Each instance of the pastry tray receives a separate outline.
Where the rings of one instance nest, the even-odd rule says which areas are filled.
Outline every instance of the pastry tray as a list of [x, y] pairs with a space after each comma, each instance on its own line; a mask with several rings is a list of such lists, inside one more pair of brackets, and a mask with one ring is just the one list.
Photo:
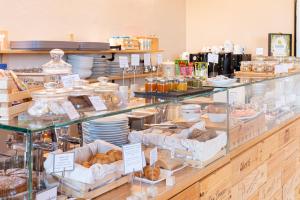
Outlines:
[[34, 41], [11, 41], [10, 44], [10, 48], [13, 49], [18, 49], [37, 50], [48, 50], [55, 49], [72, 50], [76, 50], [79, 48], [79, 44], [78, 42], [66, 41], [41, 41], [38, 40]]
[[156, 92], [152, 93], [148, 93], [144, 91], [142, 92], [135, 92], [135, 96], [137, 97], [141, 97], [145, 98], [150, 97], [167, 98], [178, 98], [192, 95], [196, 95], [212, 91], [215, 88], [211, 87], [201, 87], [203, 88], [195, 89], [189, 89], [185, 92], [177, 92], [159, 93]]

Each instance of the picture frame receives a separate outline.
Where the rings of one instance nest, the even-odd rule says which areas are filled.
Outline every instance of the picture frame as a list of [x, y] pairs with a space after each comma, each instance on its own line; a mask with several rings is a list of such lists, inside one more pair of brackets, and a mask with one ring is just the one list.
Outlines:
[[269, 33], [268, 38], [268, 56], [292, 56], [292, 34], [276, 33]]

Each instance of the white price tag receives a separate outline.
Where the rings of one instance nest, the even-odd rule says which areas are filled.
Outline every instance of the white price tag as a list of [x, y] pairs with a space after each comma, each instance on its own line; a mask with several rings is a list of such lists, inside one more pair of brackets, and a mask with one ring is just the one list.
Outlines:
[[138, 54], [132, 54], [131, 57], [131, 66], [139, 66], [140, 64], [140, 55]]
[[74, 170], [75, 154], [74, 152], [66, 152], [68, 153], [63, 153], [51, 154], [54, 156], [53, 159], [53, 172], [55, 173], [67, 171], [72, 171]]
[[74, 86], [74, 82], [78, 80], [80, 80], [80, 78], [78, 74], [75, 74], [71, 75], [63, 76], [62, 75], [61, 80], [65, 88], [69, 88]]
[[128, 68], [129, 66], [128, 61], [128, 57], [126, 56], [119, 56], [119, 64], [120, 68]]
[[143, 167], [143, 159], [142, 152], [141, 143], [138, 143], [134, 144], [125, 145], [122, 147], [123, 151], [124, 169], [125, 174], [131, 173], [137, 171], [141, 171]]
[[161, 65], [163, 61], [163, 59], [162, 54], [157, 54], [157, 65]]
[[264, 49], [262, 48], [256, 48], [256, 55], [258, 56], [262, 56], [264, 53]]
[[79, 114], [71, 102], [67, 101], [65, 102], [64, 103], [63, 101], [62, 106], [64, 110], [67, 114], [70, 119], [73, 120], [79, 118], [80, 116]]
[[149, 54], [144, 54], [144, 66], [151, 66], [151, 55]]
[[274, 72], [275, 74], [288, 73], [289, 66], [284, 64], [278, 64], [280, 65], [276, 65], [275, 68]]
[[102, 99], [98, 96], [89, 96], [89, 99], [91, 102], [96, 111], [108, 110], [107, 109], [107, 108]]
[[36, 200], [56, 200], [57, 198], [57, 187], [54, 187], [52, 188], [42, 192], [37, 193], [36, 198]]
[[150, 164], [149, 162], [150, 166], [154, 165], [158, 158], [158, 156], [157, 147], [156, 147], [152, 149], [151, 148], [150, 155]]
[[145, 167], [147, 163], [146, 162], [145, 154], [143, 150], [142, 155], [142, 167]]
[[208, 62], [212, 63], [216, 63], [216, 65], [219, 61], [219, 55], [218, 54], [210, 53], [208, 55]]

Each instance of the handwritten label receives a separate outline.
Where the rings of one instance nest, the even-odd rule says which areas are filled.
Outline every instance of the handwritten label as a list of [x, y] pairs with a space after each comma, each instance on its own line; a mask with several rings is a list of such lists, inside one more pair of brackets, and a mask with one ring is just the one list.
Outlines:
[[96, 111], [108, 110], [107, 109], [107, 108], [102, 99], [98, 96], [90, 96], [89, 99], [91, 102]]
[[275, 74], [288, 73], [289, 66], [284, 64], [278, 64], [280, 65], [276, 65], [275, 68], [274, 72]]
[[70, 119], [73, 120], [79, 118], [80, 116], [79, 114], [71, 102], [67, 101], [66, 101], [62, 103], [62, 106], [64, 110], [67, 114]]
[[36, 200], [56, 200], [57, 198], [57, 187], [53, 187], [53, 188], [47, 190], [39, 193], [37, 193], [36, 198]]
[[80, 78], [78, 74], [75, 74], [71, 75], [63, 76], [62, 75], [61, 80], [65, 88], [70, 88], [74, 86], [74, 82], [78, 80], [80, 80]]
[[150, 166], [154, 165], [158, 158], [158, 156], [157, 147], [156, 147], [152, 149], [151, 148], [150, 155], [150, 164], [149, 162]]
[[131, 66], [139, 66], [140, 64], [140, 55], [138, 54], [132, 54], [131, 57]]
[[144, 66], [151, 66], [151, 55], [149, 54], [144, 54]]
[[256, 48], [256, 55], [258, 55], [259, 56], [264, 54], [264, 49], [262, 48]]
[[131, 173], [137, 171], [141, 171], [143, 167], [143, 159], [142, 152], [141, 143], [135, 143], [137, 144], [133, 144], [125, 145], [123, 147], [123, 154], [124, 166], [124, 170], [125, 174]]
[[161, 65], [163, 61], [163, 59], [162, 54], [157, 54], [157, 65]]
[[128, 61], [128, 57], [126, 56], [119, 56], [119, 64], [120, 68], [128, 68], [129, 66]]
[[53, 162], [53, 171], [54, 173], [68, 171], [72, 171], [74, 170], [75, 154], [74, 152], [70, 152], [66, 153], [63, 153], [53, 154], [54, 157]]
[[212, 63], [216, 63], [216, 65], [219, 61], [219, 55], [218, 54], [210, 53], [208, 55], [208, 62]]

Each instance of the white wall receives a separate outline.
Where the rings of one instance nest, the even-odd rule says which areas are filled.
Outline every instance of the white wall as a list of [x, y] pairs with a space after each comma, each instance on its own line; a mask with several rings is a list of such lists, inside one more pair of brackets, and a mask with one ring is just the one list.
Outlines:
[[250, 53], [255, 53], [255, 49], [258, 47], [263, 47], [267, 55], [268, 34], [273, 32], [292, 33], [294, 32], [294, 0], [186, 0], [186, 11], [187, 49], [190, 51], [199, 51], [204, 46], [221, 45], [228, 39], [236, 43], [245, 45]]
[[[166, 51], [165, 57], [174, 58], [176, 55], [185, 50], [185, 0], [0, 0], [1, 9], [0, 14], [0, 30], [9, 30], [9, 40], [68, 40], [68, 34], [75, 33], [75, 40], [88, 41], [108, 41], [108, 38], [113, 35], [135, 35], [139, 34], [146, 35], [157, 35], [160, 39], [160, 48]], [[25, 61], [25, 65], [32, 61], [32, 57], [25, 56], [21, 59]], [[14, 62], [17, 58], [10, 58], [9, 62], [16, 64], [20, 61]], [[40, 59], [37, 64], [42, 63], [45, 59]]]

